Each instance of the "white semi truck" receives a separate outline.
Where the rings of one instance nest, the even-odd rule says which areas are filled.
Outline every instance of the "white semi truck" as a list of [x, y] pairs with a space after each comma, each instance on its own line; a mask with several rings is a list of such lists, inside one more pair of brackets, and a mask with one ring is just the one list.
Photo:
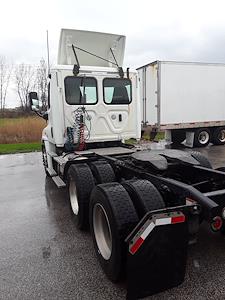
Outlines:
[[225, 64], [201, 63], [156, 61], [138, 68], [140, 84], [141, 102], [142, 126], [143, 130], [149, 128], [154, 132], [165, 130], [167, 141], [176, 143], [180, 143], [186, 140], [186, 145], [191, 147], [194, 146], [199, 147], [206, 146], [211, 142], [217, 145], [225, 144]]
[[140, 106], [138, 73], [134, 70], [122, 70], [125, 41], [125, 36], [111, 34], [63, 29], [59, 44], [58, 65], [52, 68], [49, 78], [49, 88], [48, 111], [44, 113], [40, 112], [37, 93], [33, 92], [29, 94], [31, 108], [48, 121], [42, 135], [42, 149], [43, 163], [46, 175], [51, 177], [58, 188], [68, 188], [72, 220], [75, 222], [77, 229], [90, 229], [97, 258], [109, 279], [115, 282], [127, 276], [127, 299], [135, 299], [144, 297], [178, 285], [184, 281], [188, 242], [196, 235], [201, 220], [206, 220], [214, 231], [224, 231], [225, 208], [225, 173], [220, 170], [213, 170], [209, 161], [198, 152], [186, 152], [175, 150], [140, 151], [136, 148], [125, 145], [124, 140], [130, 138], [139, 139], [141, 134]]

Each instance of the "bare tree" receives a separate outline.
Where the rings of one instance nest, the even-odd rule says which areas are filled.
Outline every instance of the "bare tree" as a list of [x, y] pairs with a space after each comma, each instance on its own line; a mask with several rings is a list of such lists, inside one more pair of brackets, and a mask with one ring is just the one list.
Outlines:
[[40, 99], [42, 103], [42, 108], [43, 110], [47, 110], [47, 104], [48, 86], [48, 81], [47, 76], [48, 78], [48, 71], [47, 64], [43, 58], [40, 61], [40, 63], [37, 69], [36, 81], [37, 87], [37, 91]]
[[35, 89], [36, 69], [35, 67], [31, 65], [27, 65], [23, 63], [16, 66], [15, 71], [15, 79], [16, 89], [20, 100], [21, 108], [25, 111], [27, 111], [29, 107], [28, 98], [28, 93], [33, 90]]
[[6, 57], [1, 55], [0, 58], [0, 110], [2, 111], [5, 109], [6, 101], [7, 94], [10, 80], [13, 68], [13, 64], [8, 62], [6, 58]]

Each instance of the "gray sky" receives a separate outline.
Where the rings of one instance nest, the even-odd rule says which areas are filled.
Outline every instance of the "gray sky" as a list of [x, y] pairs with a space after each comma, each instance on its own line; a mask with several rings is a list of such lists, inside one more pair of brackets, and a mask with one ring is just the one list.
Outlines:
[[[157, 59], [166, 60], [198, 61], [209, 62], [225, 62], [225, 2], [218, 0], [211, 1], [205, 0], [141, 0], [137, 1], [119, 0], [108, 1], [98, 0], [87, 0], [83, 1], [73, 0], [0, 0], [1, 7], [0, 28], [0, 55], [5, 55], [16, 63], [38, 64], [41, 57], [46, 58], [46, 30], [49, 30], [50, 53], [51, 61], [56, 61], [59, 35], [61, 28], [68, 28], [124, 34], [127, 36], [127, 41], [125, 59], [125, 65], [132, 67], [137, 67]], [[17, 104], [12, 85], [8, 97], [8, 106], [13, 106]]]

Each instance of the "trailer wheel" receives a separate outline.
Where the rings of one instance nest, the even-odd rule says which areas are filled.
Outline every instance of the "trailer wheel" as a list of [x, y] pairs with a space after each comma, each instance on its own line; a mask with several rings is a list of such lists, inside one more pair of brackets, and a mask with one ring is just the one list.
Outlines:
[[225, 127], [220, 127], [216, 128], [213, 132], [212, 139], [212, 143], [216, 145], [224, 145], [225, 143]]
[[183, 142], [185, 140], [186, 134], [184, 130], [171, 130], [171, 139], [174, 144], [179, 144]]
[[194, 138], [194, 146], [197, 147], [204, 147], [208, 145], [210, 141], [211, 137], [211, 134], [209, 129], [207, 128], [200, 128], [195, 131]]
[[91, 163], [90, 167], [92, 171], [92, 173], [95, 179], [98, 184], [103, 183], [112, 182], [116, 181], [116, 179], [114, 171], [110, 164], [106, 162], [102, 161], [99, 161]]
[[72, 218], [76, 225], [80, 229], [86, 229], [88, 226], [88, 221], [89, 201], [91, 193], [95, 185], [93, 176], [89, 167], [87, 164], [77, 164], [69, 167], [68, 173], [68, 180], [69, 194], [71, 210]]
[[47, 155], [46, 148], [44, 142], [43, 140], [41, 148], [42, 150], [42, 159], [45, 172], [48, 177], [50, 176], [49, 172], [47, 171], [48, 167]]
[[124, 187], [118, 183], [104, 183], [96, 186], [92, 192], [90, 204], [90, 213], [89, 215], [91, 232], [93, 239], [95, 251], [99, 261], [105, 273], [110, 280], [114, 282], [120, 280], [125, 270], [126, 253], [127, 247], [124, 240], [138, 222], [138, 217], [132, 202]]
[[201, 153], [197, 151], [191, 151], [191, 156], [199, 162], [201, 166], [207, 168], [212, 169], [212, 166], [210, 162], [207, 157], [206, 157]]
[[154, 210], [160, 209], [165, 207], [165, 204], [162, 197], [159, 192], [154, 185], [150, 182], [146, 180], [131, 180], [123, 183], [124, 188], [126, 189], [130, 196], [140, 219], [148, 212]]

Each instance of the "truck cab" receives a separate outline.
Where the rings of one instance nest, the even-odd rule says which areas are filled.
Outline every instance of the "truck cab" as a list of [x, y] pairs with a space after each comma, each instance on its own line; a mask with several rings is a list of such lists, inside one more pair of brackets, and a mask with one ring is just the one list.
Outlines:
[[[47, 127], [43, 129], [42, 139], [48, 154], [48, 152], [75, 150], [82, 150], [109, 144], [112, 143], [116, 144], [131, 138], [139, 139], [141, 135], [140, 114], [138, 95], [139, 97], [137, 74], [135, 70], [129, 71], [128, 69], [121, 75], [119, 67], [122, 67], [123, 61], [125, 42], [125, 37], [120, 35], [92, 32], [74, 30], [62, 29], [59, 44], [58, 61], [56, 66], [51, 69], [49, 84], [49, 99], [48, 122]], [[74, 66], [78, 67], [79, 71], [74, 74]], [[48, 158], [49, 163], [51, 166], [51, 158]], [[72, 44], [76, 49], [74, 54]]]

